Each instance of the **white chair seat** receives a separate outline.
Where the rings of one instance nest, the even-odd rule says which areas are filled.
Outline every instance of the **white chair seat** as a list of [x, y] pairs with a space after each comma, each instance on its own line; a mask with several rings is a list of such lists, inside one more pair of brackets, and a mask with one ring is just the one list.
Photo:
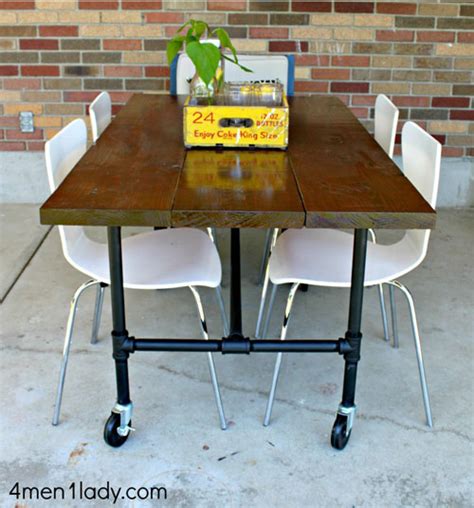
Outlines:
[[[298, 282], [304, 284], [334, 287], [350, 287], [351, 281], [353, 235], [342, 231], [329, 229], [301, 229], [299, 230], [287, 230], [279, 237], [270, 259], [270, 279], [275, 284], [293, 283]], [[393, 280], [410, 271], [421, 262], [419, 250], [412, 243], [409, 237], [405, 237], [400, 241], [391, 245], [382, 245], [368, 242], [365, 282], [366, 286], [375, 285]]]
[[[221, 263], [215, 246], [207, 235], [198, 229], [184, 228], [151, 231], [122, 239], [124, 287], [132, 289], [166, 289], [193, 286], [203, 286], [215, 288], [220, 284], [221, 276]], [[83, 233], [78, 239], [70, 254], [69, 261], [75, 268], [93, 278], [105, 283], [110, 284], [107, 245], [95, 242], [90, 239]]]

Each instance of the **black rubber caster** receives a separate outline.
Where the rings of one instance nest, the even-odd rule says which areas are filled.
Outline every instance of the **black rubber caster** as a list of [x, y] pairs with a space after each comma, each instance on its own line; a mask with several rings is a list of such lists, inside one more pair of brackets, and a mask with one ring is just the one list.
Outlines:
[[[120, 425], [120, 414], [112, 412], [105, 424], [104, 431], [104, 439], [107, 444], [113, 447], [119, 447], [123, 445], [127, 441], [129, 434], [125, 436], [120, 435], [117, 430]], [[131, 422], [128, 423], [131, 425]]]
[[337, 414], [336, 419], [333, 426], [331, 436], [331, 444], [333, 448], [340, 450], [344, 449], [348, 442], [350, 438], [352, 428], [349, 432], [347, 429], [348, 416], [339, 414]]

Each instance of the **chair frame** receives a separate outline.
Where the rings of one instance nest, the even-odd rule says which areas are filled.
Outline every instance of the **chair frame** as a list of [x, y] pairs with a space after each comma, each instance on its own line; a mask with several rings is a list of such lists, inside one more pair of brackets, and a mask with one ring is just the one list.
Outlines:
[[[73, 334], [75, 321], [79, 300], [83, 293], [88, 289], [96, 285], [97, 289], [93, 317], [91, 338], [90, 343], [97, 344], [105, 290], [110, 285], [95, 279], [90, 279], [81, 285], [75, 292], [70, 303], [70, 309], [68, 317], [64, 342], [62, 357], [56, 394], [52, 424], [55, 426], [59, 424], [63, 393]], [[221, 429], [225, 430], [227, 426], [214, 363], [212, 353], [208, 352], [208, 358], [209, 368], [215, 397], [218, 410]], [[197, 307], [201, 331], [204, 339], [209, 340], [206, 320], [200, 295], [197, 289], [193, 286], [188, 286], [192, 293]], [[219, 285], [215, 290], [215, 292], [222, 318], [225, 336], [228, 332], [228, 322], [222, 292]]]
[[[398, 349], [399, 345], [396, 307], [393, 288], [398, 288], [406, 298], [410, 314], [411, 325], [419, 374], [427, 426], [433, 428], [433, 420], [431, 406], [421, 345], [418, 322], [415, 307], [414, 299], [408, 288], [398, 281], [395, 280], [384, 283], [389, 286], [392, 315], [393, 347]], [[283, 355], [281, 352], [277, 354], [271, 386], [263, 423], [264, 426], [268, 426], [270, 422]], [[280, 338], [283, 342], [286, 338], [292, 309], [296, 293], [300, 283], [294, 283], [291, 287], [287, 298]], [[273, 302], [270, 305], [264, 330], [268, 330], [268, 323], [270, 319], [273, 305]], [[274, 299], [278, 285], [273, 285], [272, 300]]]

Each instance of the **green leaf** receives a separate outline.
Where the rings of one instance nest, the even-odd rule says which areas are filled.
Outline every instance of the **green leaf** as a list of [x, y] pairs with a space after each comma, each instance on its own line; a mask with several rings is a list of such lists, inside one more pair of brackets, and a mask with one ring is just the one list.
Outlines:
[[177, 33], [181, 32], [187, 25], [193, 26], [192, 25], [193, 20], [189, 20], [186, 22], [177, 29]]
[[197, 40], [195, 36], [193, 34], [193, 29], [191, 28], [189, 28], [186, 34], [185, 41], [186, 39], [186, 44], [190, 44], [189, 43]]
[[193, 28], [196, 38], [199, 39], [204, 33], [208, 27], [207, 23], [200, 21], [195, 21]]
[[215, 76], [219, 63], [221, 54], [217, 47], [210, 43], [201, 43], [197, 42], [192, 42], [186, 46], [186, 52], [195, 66], [198, 74], [207, 86]]
[[251, 73], [253, 72], [253, 70], [244, 66], [237, 61], [236, 61], [224, 54], [222, 54], [222, 57], [228, 61], [240, 67], [243, 71]]
[[221, 28], [217, 28], [211, 33], [216, 34], [218, 38], [222, 47], [222, 48], [226, 48], [230, 50], [232, 53], [236, 64], [238, 61], [236, 51], [226, 30], [225, 30]]
[[220, 55], [226, 60], [232, 63], [236, 64], [235, 60], [224, 54]]
[[238, 63], [236, 64], [245, 72], [252, 73], [255, 72], [251, 69], [242, 65], [243, 64]]
[[179, 35], [175, 35], [171, 40], [171, 41], [175, 41], [184, 42], [185, 40], [185, 36]]
[[218, 84], [217, 89], [218, 91], [222, 90], [222, 88], [224, 84], [224, 73], [220, 73], [218, 80]]
[[178, 36], [167, 43], [167, 48], [166, 50], [168, 63], [170, 66], [174, 59], [181, 49], [183, 45], [184, 40], [184, 36], [181, 40]]

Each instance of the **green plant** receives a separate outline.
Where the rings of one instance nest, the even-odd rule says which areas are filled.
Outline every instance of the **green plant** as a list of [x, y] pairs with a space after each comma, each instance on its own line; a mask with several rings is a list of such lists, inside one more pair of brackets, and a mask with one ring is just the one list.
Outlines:
[[[170, 65], [180, 50], [185, 46], [185, 51], [195, 66], [198, 74], [207, 87], [215, 77], [221, 58], [238, 65], [241, 69], [247, 72], [254, 72], [239, 63], [236, 51], [226, 30], [222, 28], [217, 28], [211, 31], [207, 23], [199, 20], [190, 19], [177, 30], [176, 35], [167, 43], [167, 58]], [[199, 41], [204, 34], [217, 37], [220, 40], [221, 50], [212, 43]], [[227, 48], [231, 53], [232, 57], [222, 53]], [[181, 34], [188, 27], [186, 35]]]

